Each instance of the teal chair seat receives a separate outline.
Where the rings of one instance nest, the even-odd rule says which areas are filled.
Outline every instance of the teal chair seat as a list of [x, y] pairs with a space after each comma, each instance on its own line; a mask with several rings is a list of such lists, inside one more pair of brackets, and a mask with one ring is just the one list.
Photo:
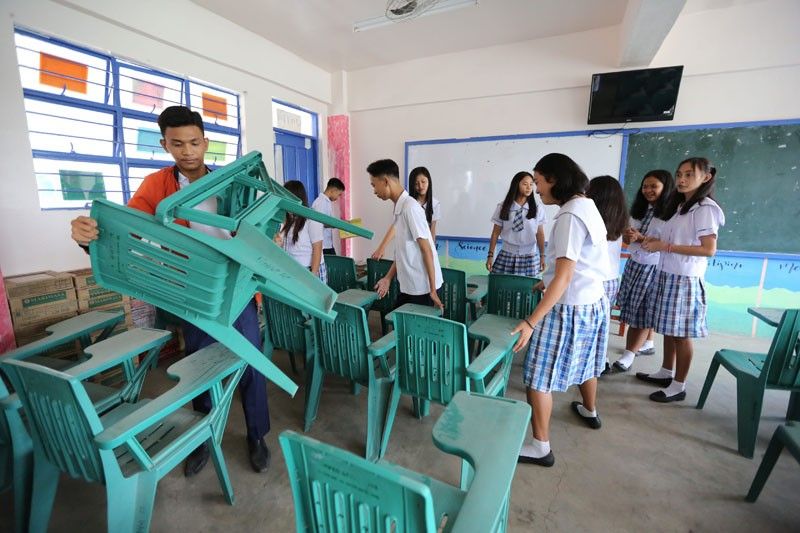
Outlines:
[[[221, 442], [233, 393], [245, 368], [245, 362], [217, 343], [184, 358], [167, 369], [168, 374], [179, 381], [174, 387], [155, 399], [121, 404], [100, 416], [91, 402], [81, 381], [99, 368], [108, 367], [130, 357], [126, 352], [114, 354], [115, 350], [98, 350], [94, 357], [85, 363], [61, 372], [24, 361], [7, 360], [1, 363], [17, 391], [31, 430], [34, 459], [34, 474], [29, 532], [36, 533], [47, 531], [60, 474], [65, 473], [71, 477], [104, 484], [107, 495], [107, 530], [115, 532], [148, 531], [158, 481], [205, 441], [209, 444], [219, 480], [228, 503], [233, 503], [233, 494], [221, 450]], [[183, 405], [206, 391], [210, 393], [212, 408], [207, 415], [183, 409]]]
[[454, 396], [433, 429], [433, 442], [440, 450], [469, 462], [476, 474], [467, 488], [460, 488], [406, 468], [383, 461], [374, 463], [350, 453], [290, 431], [283, 432], [279, 438], [287, 465], [295, 504], [296, 530], [300, 532], [403, 532], [407, 533], [448, 532], [504, 532], [507, 528], [510, 492], [519, 452], [525, 437], [531, 410], [527, 403], [462, 392]]
[[[754, 353], [723, 349], [715, 353], [708, 371], [696, 408], [703, 408], [720, 365], [732, 373], [737, 382], [737, 421], [738, 449], [740, 454], [749, 458], [753, 458], [763, 402], [764, 390], [769, 389], [789, 391], [794, 395], [800, 392], [800, 309], [788, 309], [784, 313], [772, 340], [769, 350], [766, 354]], [[800, 419], [800, 405], [790, 401], [786, 417], [791, 420]]]

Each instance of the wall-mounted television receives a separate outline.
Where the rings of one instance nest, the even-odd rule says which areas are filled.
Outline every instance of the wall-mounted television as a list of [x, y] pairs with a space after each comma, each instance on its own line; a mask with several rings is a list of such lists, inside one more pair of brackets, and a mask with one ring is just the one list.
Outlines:
[[651, 121], [664, 121], [673, 119], [683, 69], [683, 65], [667, 67], [594, 74], [592, 78], [588, 119], [588, 124], [603, 124]]

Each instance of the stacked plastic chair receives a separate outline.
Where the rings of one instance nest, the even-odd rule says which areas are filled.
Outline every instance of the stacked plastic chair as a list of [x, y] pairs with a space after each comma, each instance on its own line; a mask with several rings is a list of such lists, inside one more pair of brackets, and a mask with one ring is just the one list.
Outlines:
[[[99, 285], [141, 299], [192, 323], [212, 336], [277, 385], [292, 395], [298, 386], [234, 328], [233, 323], [256, 292], [322, 319], [333, 320], [336, 293], [284, 252], [272, 239], [288, 211], [371, 239], [371, 232], [308, 208], [267, 174], [259, 152], [253, 152], [226, 166], [213, 172], [161, 201], [154, 216], [101, 200], [94, 201], [91, 216], [98, 221], [100, 236], [90, 244], [92, 267]], [[203, 224], [231, 231], [232, 239], [218, 239], [183, 225], [178, 221]], [[218, 213], [210, 213], [197, 206], [212, 198], [217, 198]]]

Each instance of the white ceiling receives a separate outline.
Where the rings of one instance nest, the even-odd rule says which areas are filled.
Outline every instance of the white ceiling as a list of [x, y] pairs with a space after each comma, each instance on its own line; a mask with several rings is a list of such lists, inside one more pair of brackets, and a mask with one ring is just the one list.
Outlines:
[[[387, 0], [190, 0], [214, 13], [265, 38], [329, 72], [343, 70], [350, 71], [417, 58], [536, 39], [618, 25], [622, 22], [629, 0], [479, 0], [479, 5], [425, 16], [406, 21], [355, 33], [352, 29], [354, 23], [383, 15]], [[722, 9], [765, 0], [687, 0], [681, 14], [714, 9]], [[648, 2], [653, 0], [631, 0], [631, 2]]]
[[265, 38], [328, 71], [355, 70], [378, 65], [389, 64], [411, 59], [577, 32], [620, 24], [628, 0], [479, 0], [479, 6], [460, 9], [424, 16], [408, 21], [354, 33], [352, 29], [354, 22], [381, 16], [384, 12], [387, 0], [191, 0], [197, 4]]

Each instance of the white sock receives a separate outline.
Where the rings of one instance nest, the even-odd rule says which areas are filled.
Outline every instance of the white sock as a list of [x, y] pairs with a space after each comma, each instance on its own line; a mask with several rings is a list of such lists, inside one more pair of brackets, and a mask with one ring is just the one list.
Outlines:
[[534, 438], [532, 444], [527, 444], [523, 445], [520, 451], [521, 456], [529, 457], [538, 459], [544, 457], [550, 453], [550, 445], [549, 441], [541, 441]]
[[641, 345], [640, 351], [643, 350], [648, 350], [654, 348], [654, 342], [651, 340], [646, 340], [642, 346]]
[[633, 363], [635, 357], [635, 353], [626, 349], [623, 354], [617, 361], [618, 363], [628, 369]]
[[685, 382], [679, 382], [673, 379], [670, 385], [666, 388], [662, 389], [667, 397], [673, 396], [681, 392], [685, 391]]
[[596, 409], [592, 411], [588, 411], [583, 404], [579, 404], [577, 407], [577, 411], [578, 411], [580, 415], [586, 418], [593, 418], [597, 416], [597, 412]]
[[673, 375], [673, 370], [662, 367], [660, 370], [654, 373], [650, 373], [648, 377], [655, 378], [672, 378], [674, 374]]

